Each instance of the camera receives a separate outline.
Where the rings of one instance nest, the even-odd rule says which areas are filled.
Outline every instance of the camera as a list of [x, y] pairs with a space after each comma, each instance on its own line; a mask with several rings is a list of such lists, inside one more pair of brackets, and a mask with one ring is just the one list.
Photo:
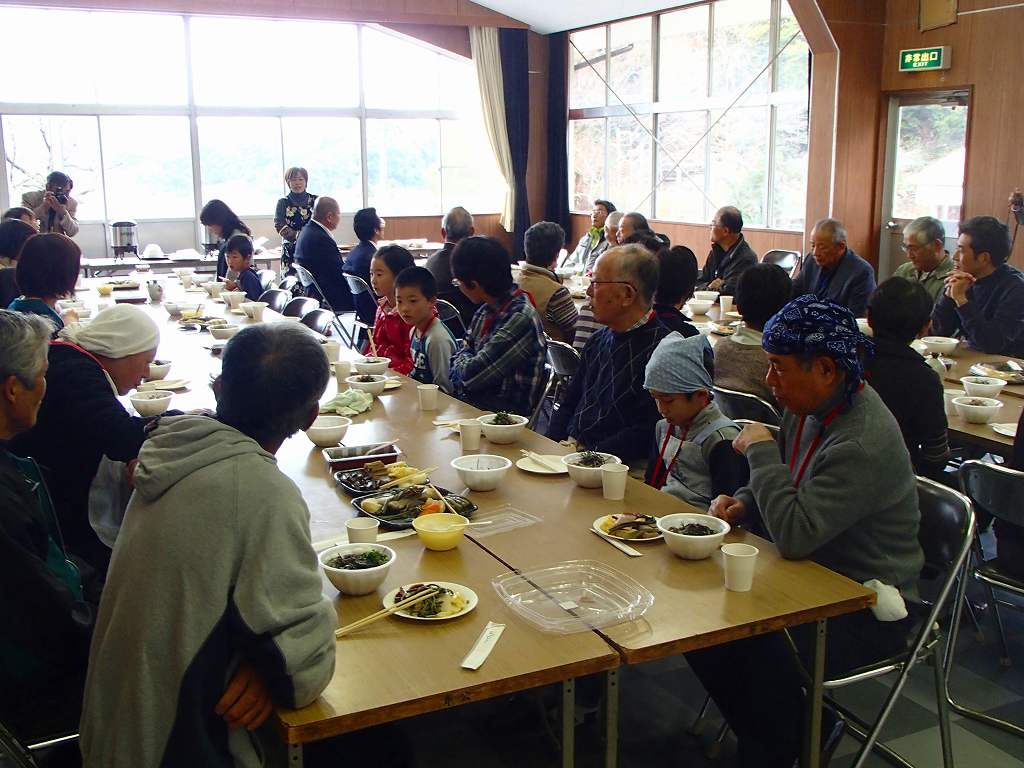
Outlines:
[[67, 194], [61, 191], [58, 191], [54, 193], [55, 200], [62, 205], [66, 205], [69, 199]]
[[1024, 224], [1024, 195], [1020, 190], [1016, 190], [1011, 197], [1011, 211], [1019, 224]]

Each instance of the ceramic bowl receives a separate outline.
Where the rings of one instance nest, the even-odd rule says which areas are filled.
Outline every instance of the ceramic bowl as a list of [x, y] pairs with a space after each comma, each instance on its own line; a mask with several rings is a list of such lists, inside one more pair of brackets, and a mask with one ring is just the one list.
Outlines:
[[353, 361], [353, 366], [357, 373], [375, 375], [384, 374], [390, 364], [391, 360], [385, 357], [362, 357]]
[[348, 417], [324, 415], [318, 417], [305, 432], [306, 436], [318, 447], [324, 448], [337, 446], [347, 431], [352, 422]]
[[1005, 380], [990, 377], [970, 376], [959, 378], [966, 392], [966, 395], [972, 397], [993, 398], [998, 396], [1007, 383]]
[[507, 458], [502, 456], [489, 454], [470, 454], [453, 459], [450, 464], [457, 472], [461, 481], [472, 491], [490, 491], [496, 489], [510, 469], [512, 462]]
[[495, 444], [512, 444], [520, 438], [530, 420], [525, 417], [509, 413], [509, 418], [516, 423], [505, 425], [492, 423], [497, 414], [483, 415], [476, 420], [482, 425], [483, 432], [488, 441]]
[[[382, 394], [384, 390], [387, 378], [383, 375], [359, 374], [345, 379], [346, 384], [351, 388], [365, 391], [375, 396]], [[360, 381], [365, 376], [372, 376], [372, 381]]]
[[154, 360], [149, 366], [148, 380], [157, 380], [164, 379], [167, 375], [172, 365], [170, 361], [158, 360]]
[[[373, 543], [364, 543], [358, 544], [347, 543], [336, 545], [325, 550], [319, 554], [319, 561], [330, 582], [343, 594], [356, 596], [369, 594], [377, 589], [384, 581], [396, 557], [395, 550], [381, 544]], [[371, 568], [357, 570], [334, 568], [326, 564], [333, 559], [346, 554], [366, 552], [376, 550], [388, 555], [389, 559], [381, 565]]]
[[949, 337], [931, 336], [926, 336], [919, 339], [925, 346], [928, 355], [935, 353], [942, 355], [949, 355], [955, 351], [959, 343], [958, 339]]
[[161, 390], [152, 390], [143, 392], [137, 392], [129, 397], [132, 405], [139, 414], [144, 417], [150, 417], [160, 415], [166, 411], [173, 396], [173, 392]]
[[[586, 467], [573, 463], [582, 456], [582, 452], [575, 452], [562, 457], [562, 462], [566, 465], [569, 475], [578, 486], [585, 488], [602, 488], [602, 474], [601, 467]], [[604, 460], [603, 464], [614, 463], [622, 463], [619, 458], [611, 454], [599, 452]]]
[[686, 303], [689, 307], [694, 315], [705, 315], [711, 308], [714, 304], [714, 302], [709, 300], [704, 300], [692, 299]]
[[977, 424], [988, 424], [1003, 405], [1001, 401], [992, 398], [965, 396], [953, 398], [952, 402], [957, 414], [968, 423]]
[[217, 325], [209, 327], [209, 331], [212, 337], [217, 340], [224, 340], [228, 339], [238, 332], [241, 328], [241, 326], [235, 325]]

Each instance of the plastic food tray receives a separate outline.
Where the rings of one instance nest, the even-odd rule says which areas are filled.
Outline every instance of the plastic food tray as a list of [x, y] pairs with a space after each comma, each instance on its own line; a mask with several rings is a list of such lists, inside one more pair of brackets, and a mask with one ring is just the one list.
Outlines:
[[505, 573], [492, 579], [492, 586], [509, 608], [543, 632], [558, 634], [567, 634], [606, 627], [640, 618], [654, 602], [653, 594], [631, 577], [597, 560], [573, 560], [538, 569]]

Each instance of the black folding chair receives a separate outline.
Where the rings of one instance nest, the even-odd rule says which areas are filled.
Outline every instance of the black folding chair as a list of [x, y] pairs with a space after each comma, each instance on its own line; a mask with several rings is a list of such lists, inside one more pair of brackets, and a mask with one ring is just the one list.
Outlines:
[[264, 291], [274, 288], [277, 275], [275, 271], [268, 269], [257, 270], [258, 272], [261, 288]]
[[557, 408], [557, 397], [559, 393], [559, 388], [567, 385], [578, 371], [581, 360], [580, 353], [569, 344], [553, 340], [545, 335], [547, 344], [546, 349], [547, 367], [551, 370], [546, 386], [530, 420], [531, 429], [535, 424], [543, 411], [545, 402], [550, 400], [552, 412]]
[[851, 768], [861, 768], [874, 748], [901, 766], [914, 767], [901, 756], [877, 740], [914, 666], [925, 660], [933, 666], [943, 762], [945, 768], [954, 767], [944, 665], [951, 655], [939, 624], [942, 618], [952, 618], [949, 641], [953, 641], [965, 582], [964, 578], [975, 535], [975, 514], [970, 500], [959, 492], [926, 478], [917, 477], [918, 500], [921, 517], [918, 538], [926, 561], [920, 578], [925, 592], [937, 590], [931, 603], [907, 601], [909, 611], [920, 618], [915, 638], [906, 652], [823, 682], [825, 690], [830, 691], [858, 682], [894, 673], [898, 675], [873, 725], [867, 723], [833, 701], [833, 706], [843, 714], [855, 735], [865, 740]]
[[323, 309], [314, 309], [301, 316], [300, 322], [319, 334], [327, 336], [331, 334], [332, 327], [335, 317], [334, 313], [329, 310]]
[[777, 409], [768, 402], [753, 394], [725, 388], [714, 385], [713, 392], [715, 401], [725, 416], [736, 420], [743, 419], [776, 426], [781, 425], [781, 415]]
[[439, 318], [452, 333], [456, 339], [464, 339], [468, 332], [458, 310], [451, 302], [438, 298], [436, 301], [436, 306]]
[[8, 759], [15, 768], [40, 768], [40, 763], [34, 758], [38, 753], [42, 759], [46, 750], [63, 745], [70, 745], [79, 739], [79, 733], [70, 733], [48, 737], [30, 742], [25, 742], [14, 735], [4, 723], [0, 722], [0, 764], [7, 765]]
[[775, 264], [785, 270], [791, 275], [799, 262], [801, 256], [799, 252], [787, 250], [775, 249], [766, 252], [762, 257], [762, 263]]
[[356, 328], [346, 326], [345, 319], [355, 320], [355, 312], [347, 310], [336, 310], [326, 298], [325, 294], [310, 271], [295, 262], [294, 267], [299, 281], [304, 287], [305, 294], [319, 297], [321, 306], [331, 311], [334, 315], [333, 324], [339, 335], [351, 349], [356, 349]]
[[[1020, 505], [1024, 495], [1024, 472], [1012, 470], [992, 463], [976, 460], [967, 460], [960, 466], [959, 473], [961, 488], [979, 513], [984, 513], [999, 521], [1024, 528], [1024, 508]], [[985, 587], [995, 617], [1003, 655], [1001, 659], [1003, 667], [1012, 663], [995, 589], [1024, 597], [1024, 582], [1005, 572], [999, 557], [985, 561], [979, 540], [974, 540], [973, 561], [967, 571]], [[955, 700], [949, 692], [949, 679], [955, 652], [955, 645], [958, 622], [954, 622], [946, 658], [945, 681], [946, 697], [951, 707], [959, 714], [1001, 729], [1018, 736], [1024, 736], [1024, 727], [973, 709]], [[957, 607], [961, 611], [965, 605], [962, 601]]]
[[298, 278], [297, 274], [290, 274], [283, 278], [279, 284], [279, 288], [286, 291], [294, 297], [301, 291], [301, 284]]
[[268, 303], [268, 308], [279, 313], [283, 312], [284, 308], [292, 297], [288, 291], [279, 288], [264, 291], [259, 298], [259, 301]]
[[[377, 298], [370, 286], [360, 276], [345, 273], [345, 278], [350, 290], [355, 308], [355, 314], [354, 325], [359, 329], [358, 336], [360, 342], [372, 334], [374, 326], [377, 303]], [[353, 349], [357, 346], [355, 339], [353, 339]], [[352, 335], [355, 336], [355, 328]]]
[[305, 314], [320, 307], [319, 301], [313, 298], [307, 297], [297, 297], [288, 301], [286, 305], [282, 310], [282, 314], [287, 317], [293, 317], [301, 319]]

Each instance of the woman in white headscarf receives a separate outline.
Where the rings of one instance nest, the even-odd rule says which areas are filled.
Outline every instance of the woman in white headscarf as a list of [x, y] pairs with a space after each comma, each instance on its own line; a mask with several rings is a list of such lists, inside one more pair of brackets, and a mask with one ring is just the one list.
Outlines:
[[35, 427], [17, 438], [10, 447], [16, 455], [33, 456], [47, 472], [48, 483], [67, 548], [104, 573], [109, 562], [110, 551], [96, 535], [89, 523], [89, 490], [102, 457], [125, 463], [136, 458], [143, 442], [150, 419], [131, 416], [116, 398], [139, 385], [156, 353], [160, 334], [156, 323], [143, 311], [131, 305], [118, 305], [99, 312], [90, 324], [71, 324], [61, 331], [58, 340], [51, 343], [46, 381], [47, 389]]

